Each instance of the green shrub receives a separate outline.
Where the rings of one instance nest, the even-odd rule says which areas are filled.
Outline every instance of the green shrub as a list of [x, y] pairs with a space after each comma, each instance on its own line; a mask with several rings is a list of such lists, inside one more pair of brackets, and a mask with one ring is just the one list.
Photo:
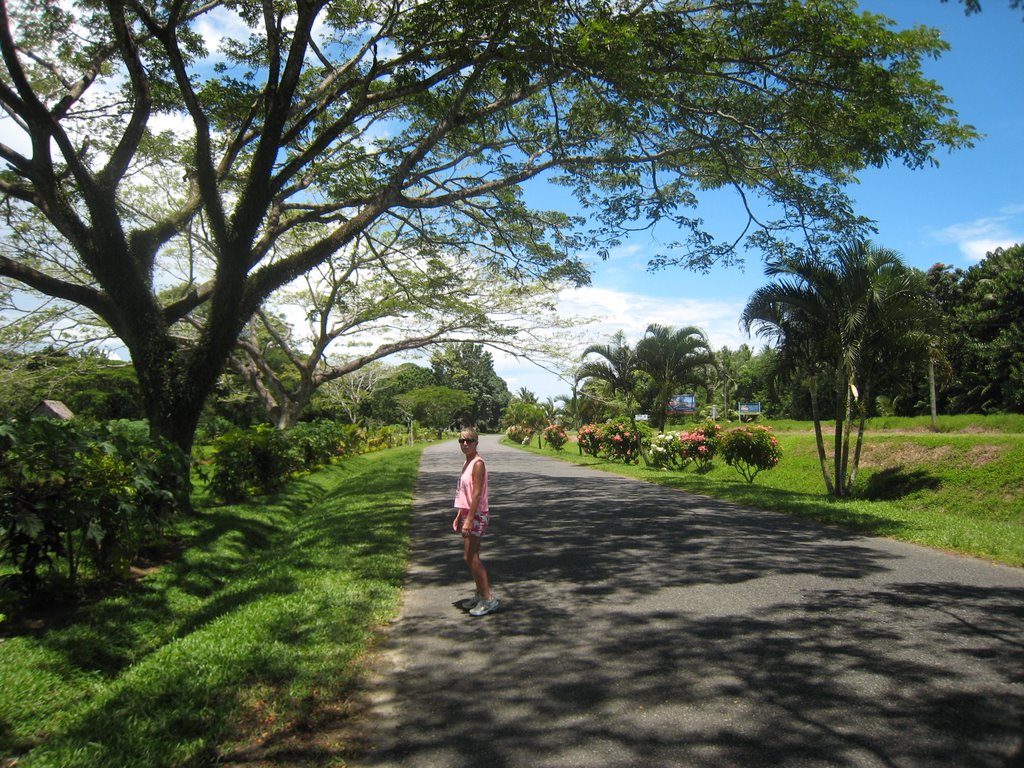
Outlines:
[[613, 421], [604, 425], [601, 431], [601, 449], [610, 458], [628, 463], [638, 462], [641, 456], [645, 439], [649, 440], [648, 428], [641, 425], [632, 425], [624, 421]]
[[568, 436], [564, 427], [558, 424], [552, 424], [545, 427], [542, 434], [545, 442], [551, 447], [557, 451], [561, 451], [568, 441]]
[[400, 447], [408, 442], [409, 431], [407, 426], [398, 424], [379, 427], [374, 433], [366, 438], [365, 448], [369, 451], [376, 451], [388, 448]]
[[213, 441], [212, 474], [209, 487], [212, 493], [222, 501], [230, 503], [240, 501], [278, 489], [297, 467], [293, 453], [289, 449], [289, 442], [284, 433], [268, 425], [258, 425], [249, 429], [234, 429]]
[[601, 425], [591, 424], [581, 426], [576, 436], [580, 452], [590, 456], [597, 457], [601, 449], [602, 441], [602, 434], [603, 430]]
[[771, 469], [778, 465], [782, 455], [782, 450], [775, 436], [768, 427], [757, 425], [749, 425], [730, 429], [723, 434], [721, 440], [721, 453], [727, 464], [735, 468], [750, 484], [759, 472]]
[[664, 469], [682, 469], [679, 433], [673, 432], [655, 434], [651, 439], [649, 465], [655, 468]]
[[328, 420], [320, 420], [312, 422], [301, 422], [285, 432], [296, 465], [300, 468], [311, 470], [327, 465], [336, 457], [360, 453], [366, 444], [365, 433], [355, 424], [341, 424]]
[[687, 432], [681, 432], [678, 437], [679, 441], [679, 454], [684, 467], [691, 463], [695, 464], [698, 472], [706, 472], [710, 470], [714, 459], [719, 450], [721, 427], [717, 423], [709, 421], [701, 424]]
[[506, 429], [506, 434], [509, 439], [520, 444], [525, 445], [529, 443], [535, 431], [529, 426], [521, 424], [513, 424]]
[[83, 562], [88, 562], [100, 573], [123, 571], [143, 546], [159, 537], [167, 520], [178, 510], [175, 492], [187, 476], [187, 459], [170, 444], [153, 441], [133, 422], [114, 422], [105, 426], [76, 421], [68, 423], [39, 418], [20, 423], [0, 425], [0, 536], [4, 557], [15, 565], [28, 585], [37, 585], [39, 566], [62, 564], [70, 584], [75, 585]]

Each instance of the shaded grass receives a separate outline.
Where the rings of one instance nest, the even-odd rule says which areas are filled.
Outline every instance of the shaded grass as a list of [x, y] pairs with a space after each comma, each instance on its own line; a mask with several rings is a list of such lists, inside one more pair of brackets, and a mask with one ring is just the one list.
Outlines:
[[17, 766], [192, 766], [207, 765], [275, 743], [310, 765], [336, 763], [348, 748], [343, 742], [329, 747], [302, 736], [311, 729], [324, 730], [323, 718], [343, 709], [376, 627], [394, 615], [408, 555], [407, 523], [421, 446], [356, 457], [293, 483], [277, 495], [248, 504], [209, 509], [188, 522], [187, 548], [179, 560], [49, 625], [3, 638], [0, 656], [0, 756], [17, 759]]
[[828, 500], [810, 425], [776, 431], [784, 453], [780, 466], [759, 474], [751, 485], [719, 459], [710, 472], [657, 470], [579, 455], [574, 443], [561, 452], [529, 446], [520, 448], [691, 492], [763, 509], [787, 513], [872, 534], [902, 540], [1016, 566], [1024, 566], [1024, 439], [1018, 434], [980, 434], [969, 426], [979, 421], [973, 416], [966, 432], [918, 433], [900, 421], [897, 434], [876, 430], [866, 433], [864, 453], [853, 499]]

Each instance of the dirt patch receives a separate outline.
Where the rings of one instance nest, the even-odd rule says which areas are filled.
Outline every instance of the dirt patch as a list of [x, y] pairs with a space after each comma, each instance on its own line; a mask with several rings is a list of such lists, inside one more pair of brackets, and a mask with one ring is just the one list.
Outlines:
[[862, 452], [860, 466], [867, 468], [879, 468], [907, 466], [922, 466], [940, 464], [951, 464], [968, 467], [979, 467], [996, 460], [1006, 448], [1004, 446], [992, 445], [976, 445], [963, 452], [950, 445], [942, 445], [931, 447], [912, 442], [865, 443]]
[[981, 466], [996, 460], [1003, 453], [1006, 448], [1005, 446], [987, 445], [977, 445], [969, 449], [966, 454], [971, 466]]

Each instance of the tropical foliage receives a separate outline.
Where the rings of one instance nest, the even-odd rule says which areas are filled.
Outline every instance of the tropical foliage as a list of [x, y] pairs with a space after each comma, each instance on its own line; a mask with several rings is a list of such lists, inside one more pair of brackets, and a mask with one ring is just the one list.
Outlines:
[[163, 441], [153, 441], [131, 423], [115, 422], [102, 426], [37, 417], [26, 421], [0, 424], [0, 556], [18, 568], [25, 583], [34, 586], [44, 565], [58, 570], [74, 588], [84, 563], [90, 564], [95, 572], [108, 575], [125, 571], [144, 546], [158, 539], [169, 519], [180, 510], [172, 481], [187, 471], [188, 462], [177, 449]]
[[[770, 261], [765, 273], [774, 280], [754, 293], [741, 315], [741, 323], [778, 344], [780, 369], [807, 377], [822, 472], [828, 495], [847, 496], [856, 478], [864, 425], [871, 396], [882, 381], [908, 377], [926, 368], [933, 352], [937, 314], [921, 279], [892, 251], [859, 241], [835, 250], [828, 259], [806, 256]], [[831, 461], [826, 458], [822, 428], [823, 415], [818, 408], [818, 382], [823, 377], [833, 382], [835, 431]], [[851, 427], [855, 420], [858, 424], [856, 447], [850, 452]]]
[[637, 367], [649, 376], [653, 385], [654, 395], [650, 410], [658, 429], [664, 430], [667, 416], [667, 406], [672, 396], [683, 391], [694, 392], [699, 384], [705, 384], [714, 365], [714, 355], [704, 331], [694, 326], [675, 328], [658, 324], [650, 324], [644, 336], [636, 346]]
[[928, 272], [927, 279], [932, 292], [942, 310], [943, 326], [940, 346], [947, 366], [940, 369], [940, 407], [943, 412], [961, 413], [1024, 412], [1024, 243], [1005, 249], [997, 249], [966, 270], [937, 265]]

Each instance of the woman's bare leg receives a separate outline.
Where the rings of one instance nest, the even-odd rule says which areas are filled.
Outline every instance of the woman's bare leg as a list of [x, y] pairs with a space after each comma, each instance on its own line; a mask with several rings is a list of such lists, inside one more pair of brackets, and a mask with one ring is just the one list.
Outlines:
[[488, 574], [480, 558], [479, 552], [482, 538], [471, 536], [464, 536], [464, 559], [471, 572], [475, 582], [478, 594], [489, 601], [492, 597], [489, 586]]

